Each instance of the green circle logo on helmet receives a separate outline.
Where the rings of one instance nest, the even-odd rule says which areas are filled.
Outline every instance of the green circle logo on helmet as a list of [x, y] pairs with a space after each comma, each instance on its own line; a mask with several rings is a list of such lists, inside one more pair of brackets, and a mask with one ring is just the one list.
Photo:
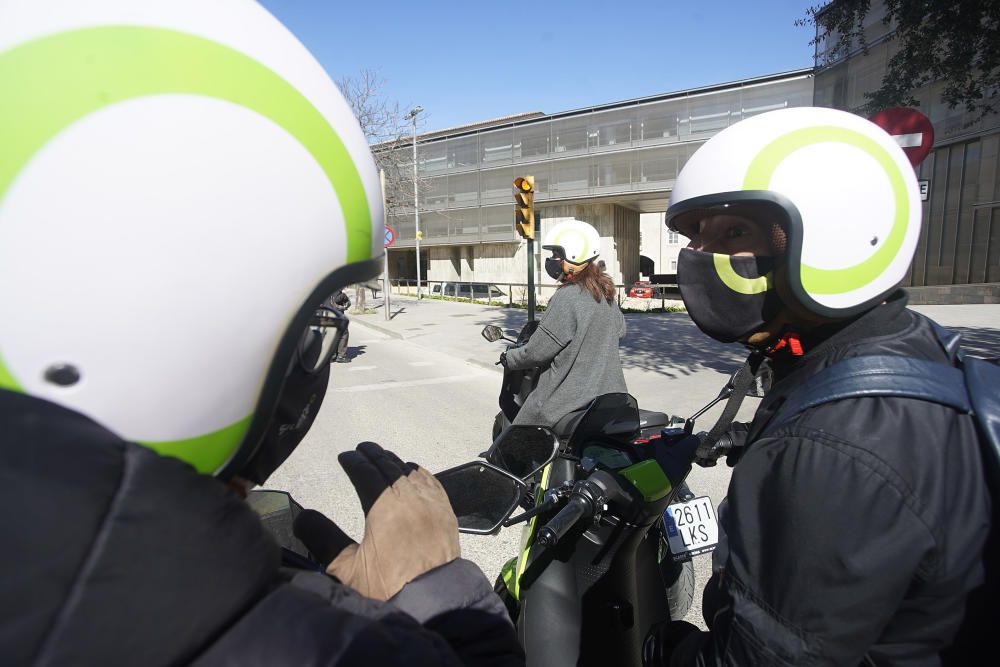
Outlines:
[[[666, 218], [671, 229], [688, 216], [752, 210], [783, 227], [788, 239], [784, 254], [777, 262], [786, 268], [790, 292], [804, 309], [823, 317], [837, 319], [859, 313], [881, 302], [905, 277], [919, 237], [921, 214], [918, 184], [912, 168], [903, 151], [885, 131], [859, 116], [832, 109], [805, 107], [770, 112], [741, 121], [717, 134], [697, 151], [683, 168], [674, 187]], [[731, 267], [718, 268], [721, 281], [735, 284]]]
[[377, 170], [357, 121], [321, 66], [281, 24], [255, 2], [231, 3], [218, 12], [206, 12], [195, 3], [125, 3], [96, 1], [55, 14], [30, 2], [12, 6], [0, 28], [0, 85], [13, 103], [0, 106], [0, 311], [16, 315], [0, 319], [0, 388], [49, 400], [84, 414], [123, 437], [186, 461], [203, 473], [229, 474], [252, 455], [272, 414], [298, 344], [319, 302], [340, 287], [377, 276], [381, 268], [383, 215]]
[[600, 254], [600, 235], [592, 225], [582, 221], [572, 219], [559, 222], [547, 231], [542, 248], [553, 251], [563, 259], [571, 264], [579, 266], [595, 259]]
[[562, 260], [575, 267], [573, 271], [585, 266], [598, 257], [600, 250], [600, 235], [592, 225], [582, 221], [571, 219], [557, 223], [546, 233], [542, 248], [552, 251], [554, 257], [545, 260], [545, 272], [555, 280], [569, 279], [569, 275], [564, 272]]

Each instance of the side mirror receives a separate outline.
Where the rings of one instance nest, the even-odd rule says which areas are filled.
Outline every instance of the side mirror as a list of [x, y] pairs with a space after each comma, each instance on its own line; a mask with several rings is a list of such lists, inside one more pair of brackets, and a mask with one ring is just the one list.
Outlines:
[[485, 456], [486, 460], [522, 480], [529, 478], [554, 459], [558, 450], [559, 440], [554, 432], [544, 426], [512, 425], [503, 430]]
[[486, 325], [481, 332], [482, 335], [487, 341], [492, 342], [503, 339], [505, 336], [503, 331], [500, 327], [493, 325]]
[[247, 504], [260, 516], [262, 524], [278, 545], [305, 557], [310, 551], [294, 536], [293, 527], [295, 519], [303, 509], [287, 492], [268, 490], [252, 490], [247, 495]]
[[474, 534], [491, 534], [497, 531], [518, 506], [524, 493], [526, 486], [523, 482], [500, 468], [483, 462], [471, 462], [441, 472], [434, 475], [444, 488], [457, 518], [460, 532]]

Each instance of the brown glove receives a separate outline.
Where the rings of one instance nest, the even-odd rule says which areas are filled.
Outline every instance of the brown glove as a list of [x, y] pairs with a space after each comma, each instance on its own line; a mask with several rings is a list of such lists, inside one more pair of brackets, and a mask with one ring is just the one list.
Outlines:
[[366, 517], [364, 536], [358, 545], [329, 520], [311, 509], [301, 513], [295, 524], [295, 533], [314, 555], [328, 562], [327, 572], [366, 596], [386, 601], [413, 579], [460, 556], [457, 521], [445, 491], [433, 475], [413, 463], [404, 463], [394, 454], [373, 443], [361, 443], [355, 451], [342, 453], [338, 458], [356, 490]]

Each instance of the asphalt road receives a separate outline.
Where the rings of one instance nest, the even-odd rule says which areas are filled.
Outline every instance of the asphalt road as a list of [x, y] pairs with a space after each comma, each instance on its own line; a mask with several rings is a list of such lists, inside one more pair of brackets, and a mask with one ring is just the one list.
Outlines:
[[[496, 412], [499, 374], [439, 352], [359, 326], [351, 328], [351, 364], [333, 364], [328, 394], [311, 431], [286, 463], [268, 481], [266, 487], [287, 490], [303, 505], [319, 510], [339, 524], [347, 533], [360, 539], [363, 529], [363, 516], [352, 486], [338, 463], [337, 454], [370, 440], [396, 452], [404, 460], [416, 462], [434, 473], [474, 459], [489, 446], [493, 419]], [[503, 563], [518, 552], [519, 528], [509, 528], [497, 536], [461, 536], [463, 555], [478, 564], [492, 581]]]
[[[358, 539], [363, 533], [363, 517], [354, 491], [335, 457], [369, 439], [435, 472], [472, 460], [489, 446], [501, 375], [489, 366], [502, 348], [500, 342], [491, 346], [480, 338], [471, 349], [481, 351], [480, 363], [471, 363], [459, 355], [442, 352], [440, 348], [453, 349], [439, 332], [406, 340], [397, 339], [367, 327], [352, 324], [350, 346], [351, 364], [333, 364], [330, 386], [324, 404], [310, 432], [288, 461], [269, 479], [265, 488], [286, 489], [304, 506], [321, 511]], [[626, 365], [626, 377], [630, 390], [645, 408], [686, 415], [711, 398], [727, 377], [723, 372], [702, 371], [697, 381], [686, 372], [668, 385], [662, 374], [633, 363]], [[492, 582], [504, 562], [518, 553], [521, 526], [514, 526], [495, 536], [461, 535], [463, 556], [478, 564]], [[725, 494], [730, 471], [725, 465], [710, 469], [695, 468], [688, 482], [697, 495], [711, 495], [716, 506]], [[687, 620], [701, 624], [700, 590], [710, 574], [710, 555], [695, 557], [697, 594]], [[740, 416], [748, 418], [755, 402], [750, 398]], [[718, 413], [714, 410], [706, 416], [706, 430]], [[701, 390], [689, 391], [693, 381]]]

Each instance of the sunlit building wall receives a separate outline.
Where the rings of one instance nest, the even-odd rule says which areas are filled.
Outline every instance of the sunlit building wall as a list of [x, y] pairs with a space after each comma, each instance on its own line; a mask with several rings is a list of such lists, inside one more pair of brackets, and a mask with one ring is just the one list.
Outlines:
[[[534, 175], [536, 186], [535, 207], [541, 218], [540, 239], [547, 227], [564, 218], [578, 218], [595, 225], [602, 236], [602, 258], [617, 283], [628, 284], [640, 278], [640, 215], [665, 212], [669, 194], [680, 168], [705, 140], [737, 121], [769, 110], [813, 104], [812, 68], [552, 114], [535, 114], [417, 135], [422, 276], [426, 280], [469, 280], [483, 282], [525, 282], [527, 267], [526, 243], [514, 232], [512, 182], [516, 176]], [[397, 236], [389, 254], [390, 278], [415, 278], [415, 224], [412, 204], [397, 208], [387, 221]], [[403, 172], [412, 171], [412, 145], [406, 142], [398, 149]], [[660, 262], [661, 250], [642, 247], [642, 253]], [[669, 273], [669, 263], [654, 268], [657, 273]], [[539, 270], [541, 283], [550, 280]], [[540, 267], [540, 253], [536, 252], [536, 267]]]

